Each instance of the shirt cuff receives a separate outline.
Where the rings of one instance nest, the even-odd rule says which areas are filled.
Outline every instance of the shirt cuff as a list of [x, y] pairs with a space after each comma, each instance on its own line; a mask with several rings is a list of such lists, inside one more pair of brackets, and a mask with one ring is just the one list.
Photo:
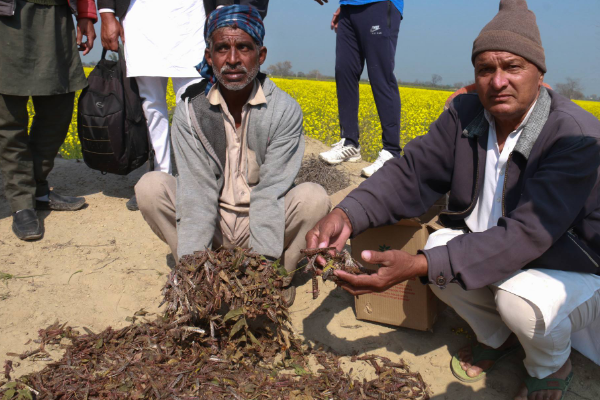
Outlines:
[[428, 264], [428, 276], [420, 278], [422, 283], [435, 285], [441, 289], [444, 289], [448, 283], [455, 282], [449, 258], [449, 254], [447, 246], [439, 246], [426, 250], [421, 250], [417, 253], [423, 254], [426, 256]]
[[103, 8], [98, 10], [99, 13], [115, 13], [115, 10], [108, 8]]
[[352, 198], [347, 197], [335, 207], [341, 209], [348, 217], [351, 223], [352, 227], [352, 233], [351, 238], [353, 238], [365, 230], [369, 227], [369, 221], [367, 213], [359, 202]]

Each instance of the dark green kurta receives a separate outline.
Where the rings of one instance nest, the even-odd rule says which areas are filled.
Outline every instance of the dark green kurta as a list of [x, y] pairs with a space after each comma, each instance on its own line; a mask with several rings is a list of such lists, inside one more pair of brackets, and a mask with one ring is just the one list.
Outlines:
[[[73, 92], [83, 89], [87, 84], [76, 43], [76, 33], [69, 6], [65, 4], [52, 6], [36, 4], [21, 0], [17, 0], [16, 8], [14, 16], [0, 18], [0, 94], [23, 96], [55, 95]], [[63, 0], [53, 0], [59, 2]]]

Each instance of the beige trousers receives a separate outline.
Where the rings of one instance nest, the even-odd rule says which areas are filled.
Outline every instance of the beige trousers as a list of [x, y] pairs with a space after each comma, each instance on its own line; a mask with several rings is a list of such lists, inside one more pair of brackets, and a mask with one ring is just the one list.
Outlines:
[[495, 348], [503, 344], [512, 332], [517, 336], [526, 354], [524, 364], [530, 376], [541, 379], [557, 371], [568, 360], [571, 350], [571, 334], [588, 326], [600, 316], [600, 291], [573, 311], [568, 318], [563, 319], [555, 328], [546, 334], [544, 319], [540, 309], [525, 299], [503, 290], [492, 286], [474, 290], [465, 290], [457, 284], [449, 284], [443, 290], [434, 285], [430, 285], [434, 293], [444, 302], [453, 308], [473, 329], [479, 342]]
[[[315, 226], [317, 222], [327, 214], [331, 207], [331, 203], [325, 190], [319, 185], [312, 183], [303, 183], [291, 189], [285, 196], [285, 216], [284, 249], [281, 260], [288, 272], [295, 270], [301, 258], [300, 250], [306, 247], [305, 237], [306, 233]], [[141, 178], [135, 187], [135, 191], [139, 208], [144, 218], [152, 230], [161, 240], [169, 245], [173, 255], [177, 260], [177, 240], [176, 217], [176, 178], [163, 172], [156, 171], [147, 173]], [[231, 226], [225, 224], [221, 218], [213, 239], [213, 248], [223, 247], [230, 248], [238, 246], [243, 247], [249, 247], [249, 216], [240, 214], [234, 225], [235, 232], [231, 232]], [[235, 238], [233, 243], [229, 238]]]

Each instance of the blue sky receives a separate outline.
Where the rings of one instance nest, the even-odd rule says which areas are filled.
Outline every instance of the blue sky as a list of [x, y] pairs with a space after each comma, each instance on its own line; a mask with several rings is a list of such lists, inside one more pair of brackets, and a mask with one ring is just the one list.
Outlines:
[[[470, 60], [472, 42], [486, 23], [492, 19], [498, 10], [498, 0], [405, 0], [404, 19], [401, 24], [396, 59], [396, 76], [403, 81], [430, 80], [433, 73], [443, 77], [442, 85], [473, 79], [473, 70]], [[546, 54], [546, 63], [548, 70], [545, 80], [552, 85], [564, 81], [568, 76], [580, 80], [585, 95], [600, 94], [600, 0], [579, 0], [567, 1], [545, 0], [528, 0], [529, 8], [536, 14]], [[271, 0], [268, 15], [265, 20], [268, 57], [265, 66], [281, 61], [288, 60], [292, 62], [293, 70], [306, 72], [315, 69], [326, 75], [334, 75], [335, 51], [335, 34], [329, 27], [332, 15], [338, 6], [338, 1], [330, 0], [329, 4], [321, 6], [313, 0]], [[84, 60], [98, 60], [102, 51], [99, 37], [93, 50]], [[99, 35], [100, 22], [95, 26]]]

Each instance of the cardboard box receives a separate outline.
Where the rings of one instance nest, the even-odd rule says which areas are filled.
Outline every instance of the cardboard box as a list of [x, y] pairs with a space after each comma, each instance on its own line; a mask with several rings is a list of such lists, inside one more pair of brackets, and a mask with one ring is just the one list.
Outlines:
[[[423, 284], [416, 278], [396, 285], [383, 293], [373, 293], [359, 296], [355, 298], [355, 306], [357, 319], [410, 328], [423, 331], [431, 330], [435, 321], [439, 310], [439, 301], [428, 286]], [[383, 251], [391, 249], [403, 250], [414, 255], [425, 246], [430, 232], [435, 231], [435, 221], [444, 204], [440, 201], [421, 217], [401, 221], [397, 224], [368, 230], [351, 240], [351, 250], [353, 258], [357, 259], [367, 268], [377, 269], [378, 266], [364, 262], [360, 255], [363, 250], [370, 250]]]

